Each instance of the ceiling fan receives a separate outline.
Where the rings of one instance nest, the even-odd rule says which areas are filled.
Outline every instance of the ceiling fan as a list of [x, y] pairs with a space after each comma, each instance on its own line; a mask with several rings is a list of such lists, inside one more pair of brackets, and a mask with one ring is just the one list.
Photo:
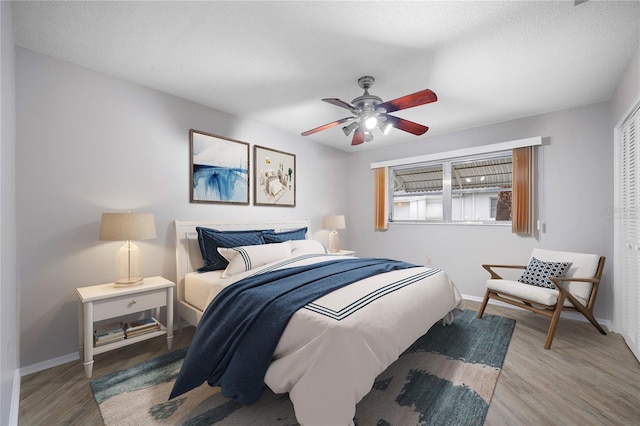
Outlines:
[[389, 113], [437, 101], [437, 95], [432, 91], [428, 89], [385, 102], [378, 96], [372, 95], [367, 92], [376, 80], [370, 76], [364, 76], [358, 79], [358, 85], [364, 90], [364, 94], [354, 99], [349, 103], [336, 98], [326, 98], [321, 100], [349, 110], [353, 115], [301, 133], [304, 137], [342, 124], [350, 123], [342, 128], [347, 137], [354, 131], [351, 145], [358, 145], [373, 140], [372, 129], [379, 128], [385, 135], [393, 127], [415, 135], [422, 135], [427, 131], [428, 127], [389, 114]]

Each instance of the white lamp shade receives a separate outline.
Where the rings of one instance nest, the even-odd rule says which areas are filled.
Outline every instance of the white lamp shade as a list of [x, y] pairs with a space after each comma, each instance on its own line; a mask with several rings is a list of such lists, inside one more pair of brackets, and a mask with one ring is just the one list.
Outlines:
[[143, 240], [156, 238], [156, 232], [154, 215], [147, 213], [103, 213], [101, 223], [99, 239], [109, 241]]
[[345, 229], [345, 219], [344, 215], [330, 215], [324, 217], [323, 224], [323, 228], [328, 229]]

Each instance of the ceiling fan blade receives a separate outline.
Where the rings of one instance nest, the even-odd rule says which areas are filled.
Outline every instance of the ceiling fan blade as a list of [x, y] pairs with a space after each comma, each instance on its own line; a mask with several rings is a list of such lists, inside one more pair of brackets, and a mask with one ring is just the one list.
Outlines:
[[354, 146], [364, 143], [365, 139], [364, 132], [359, 128], [357, 129], [356, 129], [353, 136], [351, 145]]
[[387, 114], [382, 114], [387, 118], [387, 122], [391, 124], [394, 127], [409, 133], [416, 135], [421, 135], [428, 131], [428, 127], [414, 122]]
[[353, 113], [355, 115], [357, 115], [362, 111], [350, 103], [341, 100], [337, 98], [325, 98], [321, 100], [343, 108], [347, 109]]
[[356, 117], [347, 117], [340, 120], [335, 121], [301, 133], [302, 136], [307, 136], [316, 133], [320, 131], [325, 130], [330, 128], [347, 122], [356, 119]]
[[389, 101], [380, 104], [376, 106], [376, 110], [383, 108], [387, 113], [414, 107], [437, 101], [437, 96], [433, 91], [426, 89], [421, 91], [408, 95]]

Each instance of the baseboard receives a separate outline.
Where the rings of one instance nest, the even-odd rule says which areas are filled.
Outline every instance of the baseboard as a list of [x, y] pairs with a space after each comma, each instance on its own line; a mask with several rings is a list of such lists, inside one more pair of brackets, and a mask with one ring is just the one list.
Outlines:
[[[66, 363], [75, 361], [80, 359], [79, 352], [74, 352], [69, 354], [58, 357], [53, 359], [47, 360], [28, 366], [21, 368], [19, 372], [19, 376], [24, 376], [41, 371], [61, 365]], [[177, 321], [176, 323], [175, 321], [173, 329], [174, 329], [174, 335], [178, 329]], [[186, 323], [185, 327], [192, 324]]]
[[9, 415], [9, 426], [18, 426], [19, 406], [20, 398], [21, 378], [19, 369], [15, 369], [14, 374], [12, 392], [11, 399], [11, 403]]
[[[577, 312], [566, 312], [563, 310], [560, 317], [583, 322], [588, 322], [588, 320], [581, 314]], [[500, 301], [491, 299], [490, 298], [488, 304], [517, 310], [526, 311], [525, 309]], [[604, 327], [609, 331], [613, 329], [613, 324], [611, 320], [596, 318], [599, 324]], [[462, 294], [463, 298], [468, 300], [475, 301], [480, 303], [483, 301], [483, 297], [472, 296]]]
[[20, 370], [20, 376], [24, 376], [41, 371], [61, 365], [70, 362], [75, 361], [80, 359], [78, 352], [75, 352], [70, 354], [65, 355], [52, 359], [43, 361], [29, 366], [23, 367]]

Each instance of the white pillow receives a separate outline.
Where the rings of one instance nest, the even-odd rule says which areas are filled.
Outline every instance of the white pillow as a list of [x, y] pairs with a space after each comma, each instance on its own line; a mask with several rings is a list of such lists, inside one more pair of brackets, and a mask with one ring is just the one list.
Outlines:
[[291, 245], [292, 250], [291, 255], [296, 256], [307, 254], [326, 254], [327, 251], [324, 245], [316, 240], [307, 239], [305, 240], [294, 240], [288, 241]]
[[258, 245], [243, 246], [231, 248], [223, 248], [219, 247], [217, 250], [229, 263], [220, 277], [227, 278], [237, 274], [243, 272], [256, 268], [281, 259], [287, 258], [291, 256], [291, 246], [289, 242], [277, 243]]

